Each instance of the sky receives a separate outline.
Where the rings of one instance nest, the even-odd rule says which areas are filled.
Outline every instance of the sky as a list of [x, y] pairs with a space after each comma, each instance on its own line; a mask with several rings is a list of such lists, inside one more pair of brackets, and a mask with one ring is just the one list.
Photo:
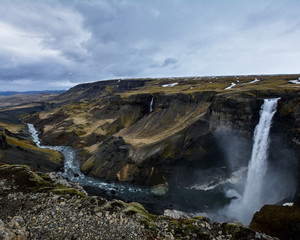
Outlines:
[[111, 79], [155, 77], [174, 77], [259, 74], [291, 74], [300, 72], [300, 0], [96, 0], [0, 0], [0, 91], [56, 90], [69, 88], [80, 83]]

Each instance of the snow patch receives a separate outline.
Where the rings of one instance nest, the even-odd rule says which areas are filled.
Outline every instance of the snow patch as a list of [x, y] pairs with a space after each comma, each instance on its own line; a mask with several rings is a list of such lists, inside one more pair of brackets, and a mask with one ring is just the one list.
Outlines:
[[231, 83], [231, 85], [224, 89], [226, 90], [230, 89], [238, 84], [235, 83]]
[[290, 80], [289, 82], [295, 84], [300, 84], [300, 76], [298, 79], [294, 80]]
[[255, 83], [261, 81], [256, 78], [254, 80], [246, 83], [241, 84], [243, 85], [246, 84], [250, 84]]
[[176, 83], [166, 84], [160, 86], [162, 87], [172, 87], [177, 85], [179, 83], [177, 82]]
[[287, 207], [291, 207], [295, 204], [292, 202], [287, 202], [289, 203], [284, 203], [283, 206]]

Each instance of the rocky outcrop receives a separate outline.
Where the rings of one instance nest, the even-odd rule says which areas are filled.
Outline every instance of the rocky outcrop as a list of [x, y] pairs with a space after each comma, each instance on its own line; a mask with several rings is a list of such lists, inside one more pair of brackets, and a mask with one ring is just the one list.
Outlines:
[[9, 146], [6, 139], [5, 131], [4, 129], [0, 127], [0, 148], [3, 149], [8, 149], [9, 147]]
[[72, 183], [65, 185], [63, 180], [55, 174], [52, 173], [48, 175], [40, 172], [36, 172], [31, 170], [28, 166], [24, 165], [11, 165], [0, 163], [0, 195], [4, 195], [15, 192], [21, 192], [25, 193], [32, 192], [51, 192], [59, 194], [66, 194], [84, 196], [87, 194], [78, 184]]
[[207, 120], [209, 121], [211, 129], [215, 129], [221, 126], [226, 128], [239, 130], [240, 134], [248, 137], [252, 137], [254, 129], [259, 119], [259, 111], [263, 101], [262, 99], [258, 99], [255, 97], [246, 97], [226, 95], [222, 95], [215, 97], [207, 115]]
[[24, 164], [28, 165], [37, 170], [45, 172], [55, 171], [62, 167], [63, 163], [63, 158], [61, 154], [53, 150], [47, 149], [42, 149], [37, 147], [31, 142], [31, 138], [28, 132], [26, 131], [24, 125], [22, 132], [17, 133], [13, 133], [6, 129], [3, 129], [0, 133], [0, 163], [17, 164]]
[[[54, 183], [49, 176], [38, 172], [34, 172], [25, 166], [15, 165], [11, 166], [7, 165], [0, 165], [0, 185], [1, 183], [0, 201], [0, 237], [4, 239], [221, 239], [230, 239], [234, 240], [243, 239], [255, 239], [270, 240], [275, 238], [257, 232], [237, 224], [221, 223], [214, 223], [205, 217], [199, 217], [174, 219], [170, 217], [166, 217], [149, 214], [139, 203], [126, 203], [118, 200], [108, 201], [99, 197], [87, 196], [78, 191], [63, 185]], [[65, 191], [56, 191], [60, 188]], [[56, 179], [57, 177], [51, 176]]]
[[300, 239], [300, 209], [297, 205], [291, 206], [268, 205], [264, 205], [260, 210], [261, 211], [256, 212], [250, 224], [250, 228], [256, 231], [263, 232], [272, 236], [277, 237], [283, 240], [296, 239]]
[[103, 94], [107, 95], [111, 95], [115, 93], [120, 93], [133, 90], [139, 87], [143, 87], [151, 79], [139, 79], [137, 80], [118, 80], [100, 81], [92, 83], [80, 84], [70, 89], [66, 92], [62, 94], [55, 98], [56, 105], [60, 105], [71, 102], [75, 102], [81, 100], [96, 98], [96, 99]]

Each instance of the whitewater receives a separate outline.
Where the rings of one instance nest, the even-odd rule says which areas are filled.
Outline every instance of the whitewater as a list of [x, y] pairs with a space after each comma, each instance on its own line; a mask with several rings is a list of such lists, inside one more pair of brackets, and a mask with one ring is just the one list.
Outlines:
[[261, 107], [259, 123], [257, 125], [254, 132], [254, 141], [253, 145], [251, 158], [249, 162], [248, 167], [247, 178], [245, 188], [243, 194], [237, 199], [232, 201], [227, 210], [229, 216], [234, 217], [240, 220], [243, 224], [247, 225], [249, 224], [254, 213], [261, 208], [264, 204], [264, 200], [262, 192], [262, 188], [265, 174], [268, 167], [268, 163], [269, 135], [272, 119], [277, 109], [277, 103], [280, 98], [276, 98], [272, 99], [264, 99], [264, 103]]

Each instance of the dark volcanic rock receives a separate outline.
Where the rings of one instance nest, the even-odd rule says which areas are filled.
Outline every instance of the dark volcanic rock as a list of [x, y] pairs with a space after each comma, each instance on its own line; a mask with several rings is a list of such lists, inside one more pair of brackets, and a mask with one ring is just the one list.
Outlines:
[[33, 143], [27, 142], [30, 137], [29, 133], [24, 129], [19, 133], [13, 133], [5, 129], [0, 132], [0, 163], [15, 164], [23, 164], [28, 165], [34, 169], [44, 172], [55, 171], [63, 166], [63, 158], [61, 154], [57, 152], [49, 150], [50, 151], [37, 148]]
[[132, 90], [133, 89], [144, 86], [147, 81], [150, 81], [146, 79], [140, 79], [138, 80], [118, 80], [100, 81], [92, 83], [82, 84], [80, 84], [70, 89], [66, 92], [62, 94], [59, 95], [55, 100], [63, 103], [79, 101], [79, 100], [86, 99], [96, 98], [100, 96], [102, 94], [106, 92], [109, 94], [110, 92], [107, 91], [108, 87], [106, 86], [110, 86], [111, 91], [119, 93]]
[[283, 240], [288, 240], [292, 239], [293, 240], [300, 239], [300, 208], [296, 206], [288, 207], [281, 206], [275, 205], [264, 205], [259, 212], [256, 212], [250, 224], [250, 228], [256, 231], [263, 232], [267, 234], [272, 236], [277, 237]]
[[259, 119], [259, 111], [263, 101], [260, 99], [245, 97], [243, 98], [239, 97], [221, 96], [217, 96], [212, 103], [207, 116], [212, 128], [216, 128], [222, 126], [240, 130], [244, 135], [252, 136], [254, 129]]
[[[97, 153], [95, 157], [96, 161], [101, 161], [95, 164], [98, 166], [102, 166], [106, 160], [109, 170], [111, 175], [107, 179], [111, 178], [116, 175], [120, 168], [124, 166], [124, 164], [128, 163], [129, 162], [130, 164], [130, 159], [127, 160], [130, 148], [127, 146], [122, 138], [111, 137], [106, 141], [104, 143], [101, 147]], [[98, 172], [100, 176], [102, 170], [106, 171], [108, 170], [102, 168], [102, 169], [103, 170], [97, 168], [94, 172]], [[121, 166], [120, 167], [117, 165], [121, 164]]]
[[7, 142], [4, 129], [0, 127], [0, 149], [7, 149], [9, 148], [9, 144]]

